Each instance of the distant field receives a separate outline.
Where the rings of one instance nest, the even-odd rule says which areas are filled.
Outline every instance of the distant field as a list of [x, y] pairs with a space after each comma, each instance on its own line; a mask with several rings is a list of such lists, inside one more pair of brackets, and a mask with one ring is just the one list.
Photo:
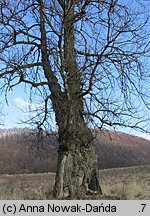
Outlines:
[[[99, 199], [150, 199], [150, 165], [146, 166], [142, 166], [122, 168], [107, 169], [99, 171], [99, 180], [100, 180], [103, 193], [103, 196], [99, 197]], [[0, 175], [0, 200], [6, 199], [4, 200], [13, 199], [22, 199], [29, 200], [36, 199], [34, 200], [47, 199], [51, 199], [52, 189], [54, 182], [55, 173], [45, 173], [43, 174], [32, 174], [10, 175]], [[85, 197], [84, 199], [88, 198], [89, 199], [95, 199], [98, 197], [94, 197]]]

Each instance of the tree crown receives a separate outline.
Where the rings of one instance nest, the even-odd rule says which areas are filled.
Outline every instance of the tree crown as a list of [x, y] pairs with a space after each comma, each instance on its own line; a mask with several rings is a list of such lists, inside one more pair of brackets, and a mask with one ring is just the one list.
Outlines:
[[32, 116], [30, 120], [41, 126], [45, 124], [50, 116], [52, 111], [57, 104], [53, 102], [55, 97], [58, 103], [58, 106], [62, 106], [64, 100], [69, 103], [73, 100], [78, 99], [82, 99], [84, 104], [84, 111], [83, 115], [87, 123], [91, 126], [93, 124], [100, 128], [110, 126], [123, 126], [132, 128], [136, 128], [147, 131], [148, 129], [144, 124], [148, 123], [149, 97], [148, 89], [149, 77], [149, 72], [147, 68], [149, 53], [149, 32], [148, 28], [149, 24], [149, 12], [148, 5], [143, 0], [143, 4], [136, 1], [129, 1], [123, 4], [120, 0], [65, 0], [50, 0], [15, 1], [3, 0], [0, 4], [0, 66], [1, 89], [6, 92], [23, 83], [30, 86], [30, 90], [42, 101], [44, 107], [36, 107], [37, 115]]

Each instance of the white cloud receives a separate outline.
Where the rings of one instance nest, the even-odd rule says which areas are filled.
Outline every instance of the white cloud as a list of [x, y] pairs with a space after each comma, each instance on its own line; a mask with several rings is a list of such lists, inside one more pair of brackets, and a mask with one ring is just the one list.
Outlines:
[[16, 106], [20, 107], [21, 108], [26, 108], [32, 105], [30, 104], [33, 103], [29, 100], [21, 99], [23, 98], [19, 97], [14, 99]]
[[45, 105], [42, 103], [34, 103], [30, 100], [27, 100], [20, 97], [18, 97], [14, 99], [15, 103], [15, 105], [21, 109], [24, 109], [29, 110], [30, 109], [31, 110], [35, 110], [40, 109]]

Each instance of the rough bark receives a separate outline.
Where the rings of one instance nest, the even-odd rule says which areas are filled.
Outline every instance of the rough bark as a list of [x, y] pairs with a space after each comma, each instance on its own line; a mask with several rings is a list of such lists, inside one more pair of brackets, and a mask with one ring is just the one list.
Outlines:
[[67, 94], [66, 92], [66, 97], [62, 98], [64, 103], [57, 111], [57, 118], [59, 129], [59, 139], [58, 160], [56, 176], [53, 196], [56, 198], [62, 198], [67, 197], [71, 199], [80, 198], [84, 197], [89, 191], [92, 193], [98, 194], [102, 192], [101, 191], [98, 180], [96, 167], [97, 163], [97, 158], [95, 152], [94, 146], [93, 145], [93, 141], [94, 137], [91, 131], [84, 122], [83, 113], [84, 110], [82, 100], [77, 97], [68, 102]]
[[[56, 178], [54, 190], [54, 197], [58, 198], [62, 198], [67, 197], [72, 199], [77, 198], [81, 198], [85, 196], [87, 192], [96, 193], [98, 194], [101, 193], [96, 169], [97, 159], [95, 152], [94, 146], [92, 145], [93, 137], [91, 132], [84, 123], [81, 125], [81, 118], [76, 118], [76, 122], [72, 126], [65, 127], [63, 131], [59, 130], [59, 141], [58, 160]], [[75, 118], [76, 113], [74, 113]]]
[[89, 190], [94, 193], [99, 193], [101, 192], [99, 184], [97, 177], [97, 173], [96, 169], [97, 159], [94, 147], [92, 143], [94, 138], [91, 132], [85, 123], [84, 119], [84, 115], [83, 98], [78, 96], [81, 90], [80, 83], [80, 75], [76, 61], [76, 55], [74, 47], [75, 40], [74, 35], [74, 26], [73, 22], [74, 16], [74, 9], [75, 5], [72, 1], [71, 7], [68, 0], [66, 4], [64, 11], [64, 64], [66, 76], [64, 86], [65, 84], [65, 91], [62, 97], [62, 104], [60, 104], [59, 109], [55, 110], [56, 116], [56, 120], [58, 125], [59, 131], [59, 140], [58, 161], [55, 186], [54, 189], [54, 197], [60, 198], [67, 197], [72, 199], [84, 196]]
[[73, 25], [75, 3], [71, 2], [71, 6], [68, 0], [68, 4], [67, 2], [64, 9], [64, 36], [63, 59], [62, 59], [64, 67], [64, 84], [65, 90], [62, 92], [57, 79], [52, 72], [49, 62], [47, 50], [46, 39], [46, 33], [44, 21], [44, 5], [41, 0], [40, 18], [41, 16], [41, 31], [42, 59], [44, 72], [49, 84], [49, 88], [51, 92], [51, 99], [56, 118], [58, 129], [59, 139], [58, 160], [55, 184], [53, 194], [55, 198], [61, 198], [68, 197], [73, 199], [79, 197], [84, 196], [86, 192], [91, 191], [94, 193], [100, 193], [100, 188], [97, 176], [96, 168], [97, 160], [94, 148], [92, 144], [93, 140], [93, 136], [91, 132], [85, 123], [84, 119], [84, 115], [83, 98], [79, 97], [81, 89], [80, 84], [80, 75], [76, 61], [74, 30], [74, 23]]

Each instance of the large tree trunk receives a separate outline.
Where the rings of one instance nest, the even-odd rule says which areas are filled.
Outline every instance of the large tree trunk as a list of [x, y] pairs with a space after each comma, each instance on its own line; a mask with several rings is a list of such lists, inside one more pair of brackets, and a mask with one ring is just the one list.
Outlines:
[[67, 150], [60, 147], [59, 149], [58, 158], [58, 162], [56, 176], [54, 190], [53, 194], [55, 198], [59, 198], [80, 199], [85, 198], [87, 193], [90, 192], [90, 194], [100, 194], [101, 192], [98, 179], [97, 177], [96, 164], [96, 159], [94, 149], [92, 145], [86, 148], [84, 147], [77, 147], [79, 148], [73, 151]]
[[62, 91], [57, 79], [50, 66], [48, 53], [47, 51], [46, 34], [44, 16], [44, 4], [42, 0], [40, 0], [40, 18], [41, 40], [42, 60], [44, 72], [49, 84], [49, 88], [51, 93], [51, 99], [56, 118], [57, 126], [58, 124], [59, 141], [58, 160], [56, 176], [54, 190], [54, 197], [59, 198], [69, 197], [73, 199], [74, 198], [78, 198], [84, 195], [90, 190], [95, 193], [99, 193], [100, 191], [99, 183], [97, 177], [96, 167], [97, 161], [94, 148], [92, 144], [93, 140], [93, 136], [91, 132], [85, 123], [84, 118], [84, 113], [83, 98], [79, 96], [82, 90], [80, 85], [81, 79], [81, 75], [78, 69], [76, 58], [75, 46], [74, 29], [74, 15], [75, 1], [69, 0], [66, 1], [64, 11], [64, 20], [63, 22], [64, 34], [63, 38], [64, 42], [64, 46], [62, 50], [63, 56], [61, 60], [63, 63], [62, 68], [64, 71], [63, 77], [64, 85], [64, 91]]
[[54, 197], [59, 198], [69, 197], [73, 199], [78, 198], [84, 196], [89, 191], [95, 193], [99, 193], [101, 192], [97, 176], [96, 166], [97, 160], [94, 147], [92, 143], [94, 138], [92, 133], [89, 129], [85, 123], [84, 117], [84, 113], [83, 98], [79, 96], [82, 90], [80, 85], [81, 79], [81, 74], [78, 68], [76, 57], [75, 46], [75, 40], [74, 17], [75, 1], [67, 0], [65, 5], [64, 14], [64, 20], [63, 24], [64, 30], [64, 46], [63, 50], [64, 54], [63, 60], [64, 62], [65, 78], [64, 82], [65, 90], [61, 97], [61, 102], [60, 99], [58, 105], [58, 99], [55, 103], [55, 98], [53, 98], [53, 105], [55, 112], [56, 116], [56, 120], [59, 130], [59, 141], [58, 160], [56, 176], [54, 190]]
[[83, 115], [81, 113], [82, 105], [78, 99], [75, 104], [70, 104], [64, 103], [62, 110], [65, 106], [66, 111], [61, 116], [59, 120], [59, 135], [59, 141], [58, 160], [56, 176], [53, 196], [57, 198], [62, 198], [67, 197], [71, 199], [79, 198], [83, 198], [87, 193], [100, 194], [101, 192], [97, 175], [97, 171], [96, 167], [97, 163], [97, 159], [94, 148], [93, 143], [93, 135], [91, 131], [87, 126], [84, 121]]

